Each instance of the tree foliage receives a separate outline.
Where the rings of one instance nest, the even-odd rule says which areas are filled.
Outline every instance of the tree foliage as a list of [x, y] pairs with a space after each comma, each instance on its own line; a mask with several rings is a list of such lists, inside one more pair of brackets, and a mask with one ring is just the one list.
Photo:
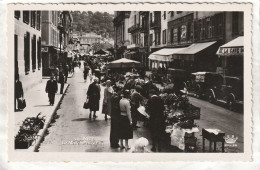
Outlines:
[[110, 14], [106, 12], [99, 12], [85, 11], [82, 12], [78, 11], [74, 11], [72, 12], [73, 20], [73, 28], [75, 31], [88, 32], [94, 32], [104, 37], [108, 35], [110, 36], [108, 37], [113, 37], [114, 33], [113, 24], [113, 15]]

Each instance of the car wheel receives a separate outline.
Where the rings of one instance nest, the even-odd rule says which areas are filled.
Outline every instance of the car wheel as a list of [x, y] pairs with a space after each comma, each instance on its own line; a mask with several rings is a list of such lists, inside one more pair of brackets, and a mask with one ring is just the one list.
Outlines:
[[201, 96], [199, 91], [197, 89], [196, 93], [196, 97], [199, 99]]
[[227, 106], [229, 110], [233, 111], [234, 109], [234, 103], [235, 103], [234, 99], [232, 99], [230, 98], [227, 102]]
[[208, 98], [210, 103], [214, 103], [215, 101], [215, 99], [212, 93], [210, 93]]

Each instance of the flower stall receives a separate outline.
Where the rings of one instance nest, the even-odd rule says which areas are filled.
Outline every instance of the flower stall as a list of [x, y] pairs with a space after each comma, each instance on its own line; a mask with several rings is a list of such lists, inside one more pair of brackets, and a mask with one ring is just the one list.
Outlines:
[[195, 106], [190, 103], [187, 96], [186, 95], [178, 96], [174, 94], [173, 94], [163, 93], [165, 94], [161, 94], [161, 98], [163, 99], [165, 104], [166, 132], [169, 136], [171, 140], [170, 144], [177, 147], [182, 150], [186, 152], [196, 152], [197, 147], [196, 146], [197, 138], [196, 140], [195, 133], [199, 132], [198, 126], [194, 123], [195, 118], [196, 119], [200, 119], [200, 108], [199, 108]]

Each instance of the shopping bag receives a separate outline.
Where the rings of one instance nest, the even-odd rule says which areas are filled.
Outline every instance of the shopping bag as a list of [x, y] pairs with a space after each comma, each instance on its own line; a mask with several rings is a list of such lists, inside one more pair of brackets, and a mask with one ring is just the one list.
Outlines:
[[85, 109], [89, 109], [90, 108], [89, 105], [89, 100], [87, 99], [84, 103], [83, 108]]
[[19, 98], [18, 101], [18, 109], [24, 109], [26, 107], [26, 103], [25, 99], [21, 98]]

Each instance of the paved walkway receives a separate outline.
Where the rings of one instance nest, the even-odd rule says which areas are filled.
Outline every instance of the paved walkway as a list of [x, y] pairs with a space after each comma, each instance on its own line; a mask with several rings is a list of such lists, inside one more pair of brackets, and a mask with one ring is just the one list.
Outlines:
[[[24, 97], [26, 101], [26, 107], [23, 111], [19, 111], [15, 112], [15, 127], [14, 131], [15, 135], [19, 132], [20, 127], [25, 119], [28, 117], [35, 117], [40, 113], [41, 113], [40, 117], [45, 116], [46, 116], [46, 120], [45, 123], [44, 128], [39, 131], [38, 135], [42, 136], [44, 132], [47, 128], [49, 122], [50, 122], [53, 115], [58, 107], [59, 103], [61, 100], [64, 94], [60, 94], [60, 85], [58, 82], [58, 93], [56, 93], [55, 98], [55, 102], [53, 106], [49, 105], [48, 95], [45, 91], [46, 84], [48, 80], [49, 79], [42, 79], [42, 82], [24, 93]], [[31, 151], [35, 150], [35, 148], [41, 137], [38, 137], [37, 141], [33, 143], [31, 147], [26, 150]], [[64, 93], [68, 86], [67, 82], [64, 86]], [[70, 74], [69, 77], [72, 77], [72, 74]]]

